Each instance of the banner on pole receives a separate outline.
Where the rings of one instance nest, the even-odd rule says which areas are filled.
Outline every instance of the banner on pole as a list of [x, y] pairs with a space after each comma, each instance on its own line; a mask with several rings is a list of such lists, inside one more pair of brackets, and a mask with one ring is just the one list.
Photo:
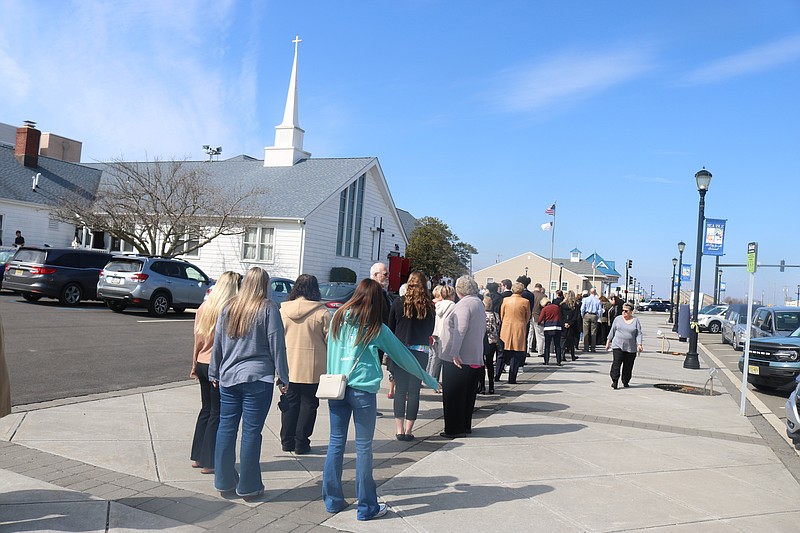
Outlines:
[[705, 219], [705, 235], [703, 245], [703, 255], [720, 256], [724, 255], [723, 251], [724, 245], [724, 239], [726, 220], [720, 219]]
[[692, 264], [681, 264], [680, 281], [691, 281], [692, 275]]
[[726, 290], [726, 282], [720, 282], [719, 289], [720, 292], [725, 292]]

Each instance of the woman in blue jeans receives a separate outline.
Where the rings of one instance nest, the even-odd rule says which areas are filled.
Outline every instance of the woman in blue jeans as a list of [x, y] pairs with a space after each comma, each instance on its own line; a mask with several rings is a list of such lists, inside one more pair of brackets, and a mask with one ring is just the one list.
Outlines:
[[358, 500], [357, 520], [368, 520], [386, 515], [387, 505], [378, 502], [376, 485], [372, 473], [373, 463], [372, 444], [374, 437], [376, 414], [376, 396], [383, 376], [378, 349], [384, 351], [398, 366], [421, 380], [430, 388], [438, 391], [438, 382], [425, 372], [415, 357], [382, 321], [382, 288], [375, 280], [365, 279], [360, 282], [352, 298], [338, 310], [334, 316], [329, 330], [327, 370], [329, 374], [349, 374], [345, 395], [342, 400], [329, 400], [330, 424], [330, 440], [323, 472], [323, 498], [328, 512], [337, 513], [346, 507], [342, 486], [343, 457], [351, 415], [355, 424], [356, 464], [356, 496]]
[[[238, 293], [223, 310], [217, 322], [208, 379], [217, 382], [220, 394], [220, 418], [215, 451], [215, 488], [224, 495], [234, 492], [247, 500], [258, 499], [265, 489], [261, 477], [260, 461], [263, 426], [272, 400], [272, 391], [278, 375], [277, 384], [284, 393], [289, 382], [283, 324], [276, 304], [268, 298], [269, 274], [260, 268], [255, 267], [248, 269]], [[237, 433], [240, 420], [242, 427], [240, 458], [240, 475], [235, 471]]]

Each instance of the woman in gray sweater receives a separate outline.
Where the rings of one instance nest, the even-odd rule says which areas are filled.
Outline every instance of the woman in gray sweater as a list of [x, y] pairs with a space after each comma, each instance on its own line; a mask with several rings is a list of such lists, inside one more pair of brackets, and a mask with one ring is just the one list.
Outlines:
[[620, 376], [624, 387], [628, 387], [632, 374], [632, 370], [637, 353], [643, 351], [643, 333], [640, 321], [633, 316], [633, 306], [626, 302], [623, 306], [622, 315], [615, 318], [610, 329], [606, 343], [606, 350], [613, 349], [613, 360], [610, 372], [612, 383], [612, 388], [617, 389]]

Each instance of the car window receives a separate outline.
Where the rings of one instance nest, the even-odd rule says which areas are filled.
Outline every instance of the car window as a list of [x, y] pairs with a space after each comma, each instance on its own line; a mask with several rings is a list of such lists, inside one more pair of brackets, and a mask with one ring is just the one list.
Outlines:
[[171, 269], [168, 267], [172, 264], [164, 261], [156, 261], [150, 267], [152, 271], [165, 276], [170, 276]]
[[104, 270], [114, 272], [141, 272], [143, 264], [141, 261], [133, 260], [111, 260], [104, 268]]
[[271, 289], [273, 293], [282, 293], [287, 294], [292, 290], [287, 283], [282, 280], [276, 281], [271, 281]]
[[71, 267], [78, 268], [82, 266], [81, 258], [81, 254], [74, 252], [68, 252], [60, 255], [52, 254], [54, 257], [48, 257], [48, 261], [47, 264], [58, 266]]
[[793, 330], [800, 326], [800, 315], [796, 312], [781, 312], [776, 314], [775, 318], [776, 322], [776, 329], [781, 330]]
[[767, 313], [764, 319], [763, 327], [770, 329], [772, 328], [773, 318], [771, 313], [767, 312]]
[[109, 257], [108, 255], [97, 253], [85, 253], [81, 254], [82, 266], [86, 268], [102, 269], [108, 261]]
[[348, 284], [341, 285], [330, 283], [320, 284], [321, 295], [323, 299], [337, 299], [349, 295], [353, 290], [353, 286]]
[[187, 278], [191, 280], [202, 281], [206, 281], [206, 277], [196, 268], [190, 265], [185, 265], [185, 274]]
[[45, 262], [46, 254], [44, 250], [19, 249], [14, 257], [14, 260], [22, 262], [40, 263], [40, 264]]
[[757, 314], [753, 322], [753, 326], [759, 327], [763, 324], [768, 313], [768, 311], [766, 310], [760, 310]]

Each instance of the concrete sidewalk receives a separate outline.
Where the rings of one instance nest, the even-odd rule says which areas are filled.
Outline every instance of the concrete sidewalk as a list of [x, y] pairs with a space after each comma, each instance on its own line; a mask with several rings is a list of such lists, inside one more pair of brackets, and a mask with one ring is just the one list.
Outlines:
[[[631, 389], [612, 390], [609, 377], [610, 352], [586, 354], [562, 367], [543, 367], [535, 356], [529, 359], [517, 386], [498, 384], [494, 396], [480, 396], [472, 435], [452, 441], [437, 437], [442, 428], [440, 396], [425, 391], [413, 443], [396, 441], [390, 400], [381, 392], [375, 443], [375, 472], [379, 495], [393, 511], [377, 521], [357, 522], [353, 505], [337, 515], [326, 514], [319, 492], [329, 425], [326, 405], [321, 405], [310, 456], [281, 452], [278, 436], [280, 423], [275, 399], [265, 427], [262, 461], [266, 491], [263, 501], [249, 504], [239, 498], [223, 499], [214, 491], [211, 478], [190, 467], [188, 453], [200, 398], [196, 385], [189, 383], [20, 408], [0, 422], [0, 531], [332, 531], [584, 531], [798, 531], [800, 527], [800, 485], [792, 474], [797, 456], [769, 425], [738, 415], [738, 393], [730, 383], [715, 383], [716, 397], [667, 392], [652, 386], [661, 383], [703, 386], [708, 370], [683, 370], [683, 357], [658, 353], [657, 328], [668, 332], [665, 315], [640, 313], [646, 332], [645, 353], [637, 358]], [[345, 463], [346, 492], [354, 502], [354, 450], [351, 441]], [[672, 350], [686, 351], [686, 344], [672, 340]]]

